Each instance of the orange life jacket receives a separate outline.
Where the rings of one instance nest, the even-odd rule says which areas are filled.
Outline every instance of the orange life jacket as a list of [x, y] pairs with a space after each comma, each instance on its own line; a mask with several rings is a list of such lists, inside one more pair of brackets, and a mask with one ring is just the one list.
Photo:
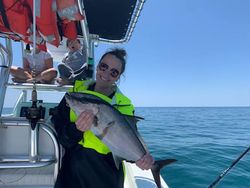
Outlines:
[[0, 19], [0, 31], [2, 35], [6, 35], [10, 37], [7, 37], [16, 40], [22, 40], [27, 36], [29, 31], [29, 27], [31, 23], [29, 15], [29, 7], [27, 7], [24, 1], [25, 0], [18, 0], [20, 1], [12, 0], [1, 0], [0, 9], [0, 14], [1, 12]]
[[67, 22], [65, 23], [72, 21], [79, 21], [83, 19], [84, 18], [83, 15], [81, 15], [78, 4], [77, 0], [56, 0], [57, 6], [57, 11], [60, 18], [64, 23]]
[[[44, 40], [49, 43], [58, 47], [60, 42], [60, 37], [57, 25], [56, 8], [56, 6], [55, 1], [51, 0], [42, 0], [40, 1], [36, 1], [37, 3], [41, 2], [39, 3], [41, 4], [37, 5], [38, 10], [36, 10], [36, 22], [37, 30]], [[30, 7], [31, 7], [33, 13], [33, 0], [26, 0]]]
[[71, 22], [63, 23], [62, 24], [62, 28], [63, 36], [64, 36], [69, 39], [73, 40], [77, 38], [77, 30], [75, 21], [69, 21]]

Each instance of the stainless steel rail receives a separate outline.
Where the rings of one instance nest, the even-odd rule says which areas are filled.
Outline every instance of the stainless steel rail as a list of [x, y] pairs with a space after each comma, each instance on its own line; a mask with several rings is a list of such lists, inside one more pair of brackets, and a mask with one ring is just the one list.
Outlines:
[[[38, 91], [52, 91], [65, 92], [69, 90], [69, 89], [73, 87], [72, 85], [67, 85], [61, 86], [49, 84], [36, 84], [36, 87]], [[15, 89], [28, 90], [33, 90], [33, 84], [29, 83], [9, 83], [5, 85], [9, 88]]]
[[[78, 5], [80, 8], [80, 13], [84, 16], [84, 19], [80, 21], [81, 26], [83, 35], [83, 40], [84, 38], [83, 42], [84, 41], [87, 52], [88, 55], [89, 53], [89, 32], [87, 20], [85, 18], [86, 18], [84, 6], [83, 1], [79, 0], [78, 1]], [[85, 58], [87, 58], [86, 61], [88, 60], [88, 57]]]
[[9, 75], [9, 71], [12, 64], [13, 57], [12, 55], [11, 40], [9, 39], [5, 39], [6, 47], [4, 47], [0, 42], [0, 51], [1, 61], [0, 78], [0, 89], [1, 93], [0, 98], [0, 115], [2, 114], [3, 104], [4, 106], [4, 101], [6, 90], [7, 89], [6, 84], [8, 81]]
[[[60, 158], [61, 156], [60, 147], [56, 134], [55, 130], [48, 124], [42, 121], [39, 121], [37, 127], [40, 131], [40, 128], [48, 134], [52, 141], [54, 146], [55, 156], [40, 156], [37, 151], [39, 143], [37, 142], [38, 136], [38, 131], [32, 132], [33, 136], [30, 137], [30, 144], [31, 148], [30, 152], [30, 156], [0, 156], [0, 169], [24, 168], [35, 168], [47, 166], [53, 164], [54, 164], [54, 180], [56, 180], [57, 176], [60, 166]], [[31, 126], [26, 118], [17, 117], [1, 117], [0, 120], [0, 126], [2, 126], [2, 128], [7, 128], [10, 126]]]

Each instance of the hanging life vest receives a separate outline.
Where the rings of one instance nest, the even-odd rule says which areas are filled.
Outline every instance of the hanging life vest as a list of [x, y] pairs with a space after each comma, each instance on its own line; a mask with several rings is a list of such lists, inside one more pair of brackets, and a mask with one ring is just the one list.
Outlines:
[[[36, 23], [37, 31], [45, 41], [57, 47], [59, 46], [60, 42], [60, 37], [57, 25], [56, 7], [56, 3], [55, 0], [43, 0], [41, 1], [36, 1]], [[32, 11], [33, 13], [33, 0], [26, 0], [28, 4]]]
[[[74, 87], [68, 92], [79, 92], [91, 94], [101, 98], [105, 101], [113, 105], [123, 114], [129, 115], [133, 115], [134, 111], [134, 108], [129, 99], [121, 93], [119, 89], [117, 90], [112, 99], [108, 97], [97, 92], [88, 90], [89, 85], [93, 83], [91, 80], [84, 81], [80, 81], [76, 80]], [[111, 151], [110, 150], [99, 138], [97, 138], [91, 130], [88, 130], [83, 133], [83, 139], [78, 143], [81, 145], [86, 148], [90, 148], [93, 149], [99, 153], [103, 154], [107, 154]], [[71, 108], [70, 113], [70, 120], [71, 122], [75, 122], [77, 120], [77, 116]]]
[[72, 21], [79, 21], [83, 19], [84, 18], [83, 15], [81, 15], [78, 4], [76, 0], [56, 0], [57, 6], [57, 12], [61, 20], [65, 23]]
[[7, 37], [14, 40], [23, 40], [28, 34], [28, 30], [31, 23], [31, 21], [29, 18], [29, 6], [28, 8], [23, 0], [18, 1], [14, 0], [0, 0], [0, 36]]
[[76, 23], [75, 21], [71, 21], [66, 23], [63, 22], [61, 23], [62, 33], [63, 36], [71, 40], [73, 40], [77, 39], [77, 30]]

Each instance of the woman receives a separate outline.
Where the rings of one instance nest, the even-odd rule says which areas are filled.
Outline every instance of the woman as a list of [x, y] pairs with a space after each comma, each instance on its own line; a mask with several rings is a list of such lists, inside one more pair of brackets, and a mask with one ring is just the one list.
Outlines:
[[[23, 61], [23, 68], [14, 66], [11, 67], [10, 72], [10, 73], [13, 77], [12, 79], [14, 82], [23, 83], [25, 82], [32, 83], [34, 79], [37, 83], [44, 83], [49, 84], [53, 82], [57, 75], [57, 71], [53, 67], [53, 59], [50, 54], [51, 53], [47, 52], [41, 50], [37, 47], [36, 46], [34, 55], [31, 54], [31, 52], [27, 52], [24, 54]], [[34, 71], [34, 75], [32, 75], [32, 71]]]
[[[92, 112], [88, 111], [84, 111], [77, 117], [67, 106], [65, 99], [63, 98], [58, 107], [58, 111], [52, 118], [59, 137], [60, 143], [65, 147], [65, 154], [63, 158], [62, 165], [54, 188], [112, 188], [123, 188], [124, 176], [122, 163], [119, 169], [116, 168], [112, 154], [107, 146], [103, 143], [89, 130], [94, 120], [94, 116]], [[126, 61], [125, 60], [126, 52], [122, 49], [115, 49], [105, 53], [101, 58], [96, 71], [96, 81], [92, 82], [84, 81], [76, 82], [72, 91], [90, 93], [98, 96], [111, 103], [116, 103], [120, 112], [129, 115], [133, 115], [134, 109], [129, 99], [121, 93], [115, 84], [125, 70]], [[136, 161], [136, 165], [142, 169], [150, 169], [154, 161], [154, 160], [150, 154], [145, 154], [140, 160]]]

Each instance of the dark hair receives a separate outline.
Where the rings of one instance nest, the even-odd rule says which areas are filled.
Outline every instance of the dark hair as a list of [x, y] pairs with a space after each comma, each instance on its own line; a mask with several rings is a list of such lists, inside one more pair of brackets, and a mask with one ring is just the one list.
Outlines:
[[72, 41], [76, 40], [80, 43], [81, 43], [79, 39], [67, 39], [66, 44], [67, 48], [71, 40]]
[[121, 74], [125, 71], [126, 63], [127, 52], [124, 49], [120, 48], [116, 48], [112, 49], [103, 54], [100, 60], [100, 62], [101, 62], [103, 58], [107, 55], [113, 55], [117, 58], [119, 59], [122, 64], [121, 73], [119, 74]]

